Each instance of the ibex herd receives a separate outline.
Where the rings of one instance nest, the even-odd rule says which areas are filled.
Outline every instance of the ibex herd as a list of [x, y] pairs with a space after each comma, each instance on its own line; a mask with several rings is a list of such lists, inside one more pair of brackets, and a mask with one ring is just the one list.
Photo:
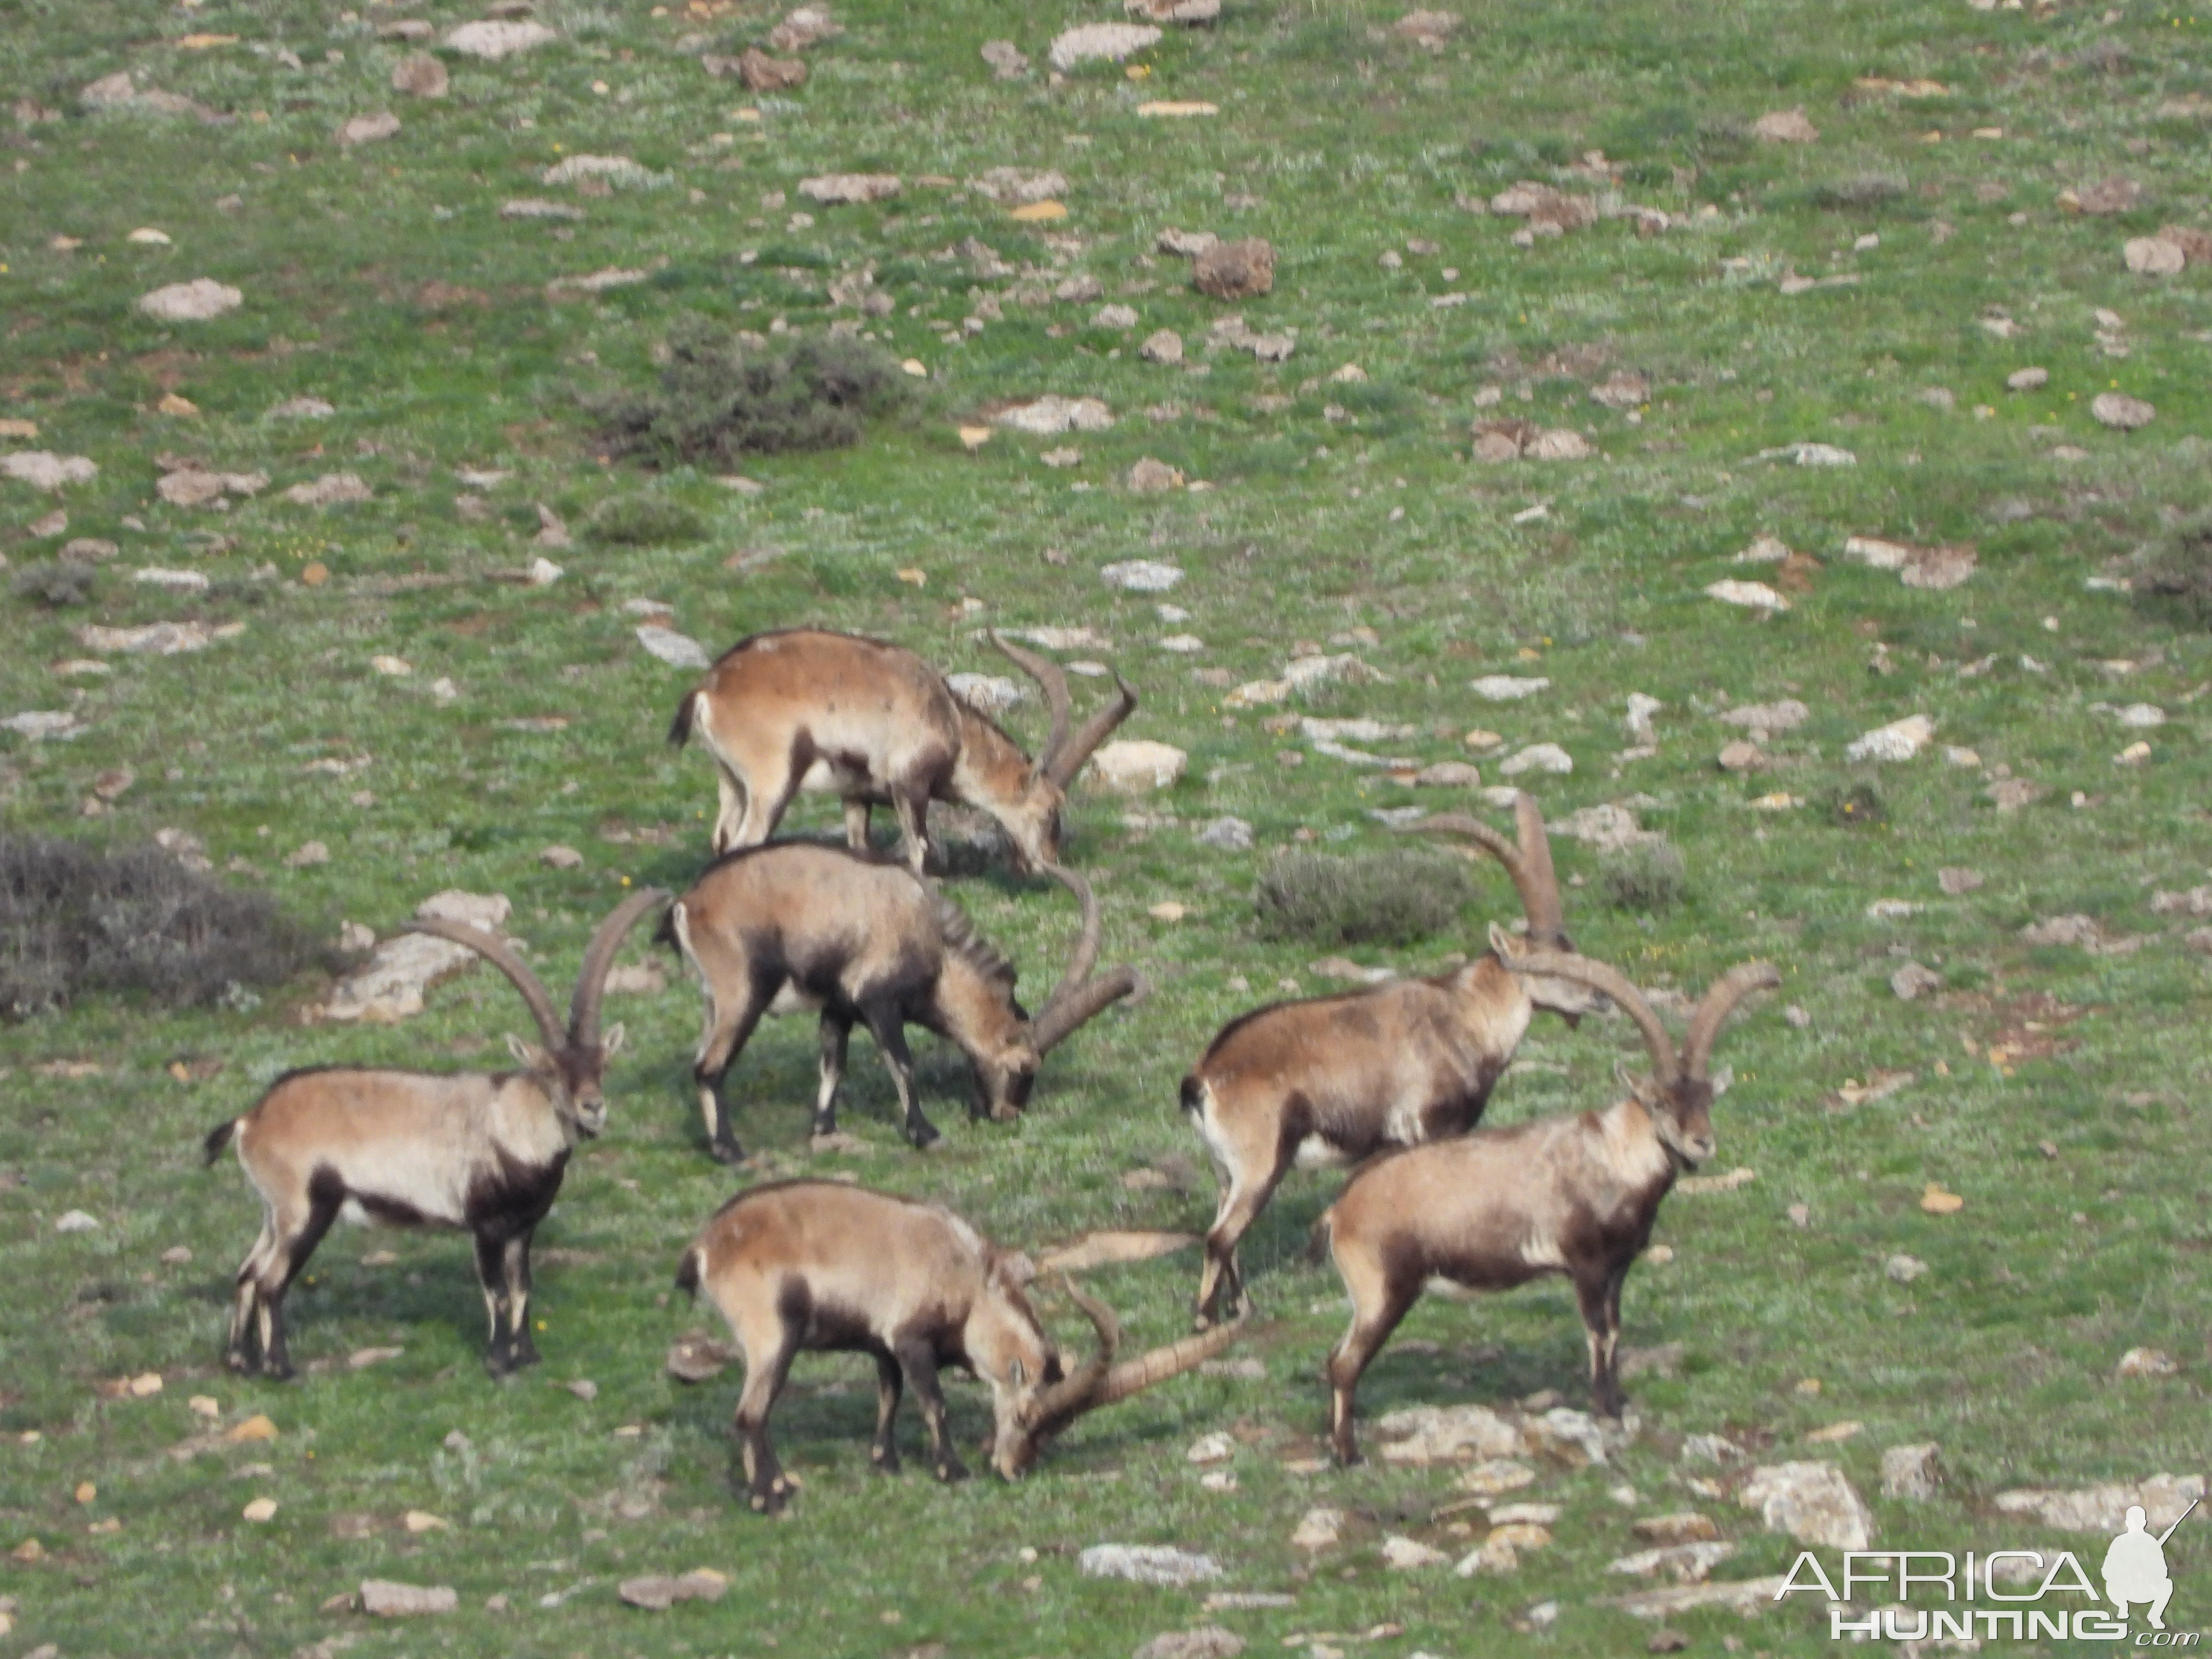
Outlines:
[[[457, 923], [414, 924], [473, 950], [510, 978], [538, 1024], [538, 1043], [507, 1038], [518, 1071], [463, 1075], [336, 1067], [291, 1072], [205, 1139], [210, 1162], [233, 1145], [265, 1208], [263, 1231], [238, 1273], [227, 1355], [233, 1370], [289, 1376], [283, 1296], [334, 1219], [465, 1229], [474, 1234], [495, 1377], [533, 1362], [529, 1249], [578, 1143], [605, 1127], [605, 1071], [624, 1032], [599, 1026], [603, 989], [621, 941], [650, 910], [704, 989], [707, 1020], [691, 1067], [712, 1156], [741, 1164], [726, 1079], [764, 1013], [813, 1012], [822, 1042], [813, 1133], [832, 1134], [851, 1027], [865, 1024], [891, 1073], [908, 1139], [927, 1148], [940, 1136], [921, 1109], [903, 1028], [920, 1024], [959, 1048], [974, 1073], [971, 1116], [1007, 1121], [1026, 1109], [1044, 1056], [1139, 983], [1127, 966], [1100, 974], [1102, 912], [1089, 881], [1061, 860], [1066, 793], [1086, 760], [1138, 705], [1125, 684], [1077, 730], [1060, 668], [993, 635], [993, 644], [1038, 684], [1051, 732], [1036, 760], [911, 651], [820, 629], [757, 635], [726, 653], [677, 709], [671, 740], [697, 737], [714, 763], [720, 799], [710, 864], [686, 893], [635, 892], [603, 920], [586, 948], [567, 1021], [514, 944]], [[1486, 953], [1446, 974], [1256, 1008], [1224, 1027], [1182, 1083], [1181, 1100], [1220, 1179], [1194, 1314], [1199, 1334], [1122, 1362], [1114, 1314], [1071, 1281], [1060, 1288], [1097, 1331], [1097, 1351], [1071, 1369], [1030, 1301], [1036, 1269], [945, 1208], [825, 1180], [759, 1184], [726, 1202], [680, 1258], [678, 1287], [708, 1297], [733, 1331], [746, 1370], [735, 1424], [750, 1503], [778, 1510], [791, 1493], [766, 1425], [796, 1353], [825, 1349], [869, 1353], [878, 1370], [873, 1465], [896, 1470], [895, 1416], [905, 1390], [920, 1400], [938, 1478], [962, 1476], [938, 1376], [950, 1364], [982, 1379], [993, 1395], [992, 1468], [1012, 1480], [1080, 1415], [1192, 1368], [1235, 1341], [1251, 1308], [1237, 1247], [1291, 1167], [1352, 1166], [1354, 1174], [1316, 1229], [1352, 1299], [1352, 1324], [1328, 1358], [1333, 1450], [1357, 1461], [1352, 1399], [1360, 1375], [1428, 1284], [1503, 1290], [1548, 1273], [1573, 1281], [1587, 1334], [1592, 1400], [1607, 1417], [1625, 1410], [1616, 1366], [1621, 1285], [1678, 1174], [1711, 1156], [1710, 1053], [1729, 1012], [1779, 976], [1757, 962], [1723, 975], [1693, 1012], [1679, 1053], [1642, 994], [1618, 970], [1573, 953], [1540, 812], [1522, 793], [1510, 839], [1476, 817], [1447, 813], [1410, 828], [1468, 840], [1504, 867], [1522, 900], [1522, 932], [1491, 926]], [[978, 807], [1000, 825], [1015, 874], [1044, 873], [1075, 897], [1080, 921], [1066, 971], [1033, 1015], [1014, 996], [1016, 972], [928, 875], [932, 799]], [[1652, 1069], [1610, 1108], [1488, 1130], [1476, 1126], [1539, 1009], [1573, 1024], [1615, 1007], [1642, 1030]], [[769, 839], [799, 790], [833, 792], [844, 801], [847, 848]], [[881, 803], [897, 814], [902, 857], [870, 849], [869, 813]]]

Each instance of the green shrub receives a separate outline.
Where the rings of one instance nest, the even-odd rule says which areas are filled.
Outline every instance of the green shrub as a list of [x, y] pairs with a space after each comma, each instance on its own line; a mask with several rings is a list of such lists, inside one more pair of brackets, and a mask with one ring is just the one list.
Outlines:
[[743, 454], [848, 447], [859, 441], [868, 420], [890, 414], [907, 400], [906, 381], [897, 362], [872, 343], [848, 337], [816, 336], [752, 347], [702, 320], [680, 325], [669, 339], [670, 356], [654, 391], [634, 398], [606, 399], [598, 405], [610, 447], [657, 464], [730, 465]]
[[1336, 945], [1416, 943], [1455, 924], [1475, 894], [1475, 884], [1463, 862], [1433, 849], [1409, 848], [1341, 858], [1307, 853], [1290, 853], [1279, 857], [1261, 876], [1255, 898], [1260, 931], [1267, 937]]
[[592, 506], [580, 525], [586, 538], [599, 544], [636, 547], [679, 545], [702, 540], [707, 528], [698, 516], [679, 504], [648, 496], [635, 495], [608, 498]]
[[276, 985], [289, 979], [320, 954], [307, 935], [262, 893], [240, 891], [181, 864], [171, 854], [149, 843], [108, 853], [66, 839], [0, 835], [0, 1015], [19, 1017], [63, 1006], [86, 991], [138, 992], [167, 1006], [202, 1005], [238, 996], [246, 987]]
[[1829, 822], [1839, 827], [1859, 828], [1880, 825], [1888, 819], [1887, 802], [1879, 790], [1871, 783], [1861, 782], [1847, 789], [1832, 790], [1822, 803], [1824, 813]]
[[82, 605], [89, 601], [96, 573], [93, 565], [70, 559], [28, 565], [16, 574], [11, 586], [15, 595], [56, 608]]
[[1681, 853], [1671, 843], [1662, 840], [1634, 843], [1607, 855], [1601, 863], [1601, 890], [1607, 902], [1615, 908], [1654, 915], [1672, 908], [1686, 897], [1688, 887], [1686, 867]]
[[2190, 627], [2212, 629], [2212, 516], [2198, 516], [2168, 536], [2154, 550], [2133, 584], [2138, 603]]

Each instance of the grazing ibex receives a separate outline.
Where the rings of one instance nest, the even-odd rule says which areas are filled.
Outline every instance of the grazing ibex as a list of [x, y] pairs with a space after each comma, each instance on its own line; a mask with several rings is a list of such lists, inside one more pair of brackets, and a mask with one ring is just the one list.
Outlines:
[[766, 1423], [796, 1354], [803, 1351], [863, 1352], [875, 1358], [879, 1391], [872, 1462], [879, 1472], [898, 1469], [893, 1424], [904, 1387], [921, 1401], [935, 1476], [949, 1482], [966, 1474], [951, 1438], [938, 1377], [941, 1366], [962, 1366], [988, 1383], [994, 1405], [991, 1465], [1010, 1481], [1027, 1472], [1047, 1439], [1083, 1414], [1189, 1370], [1224, 1349], [1238, 1333], [1230, 1326], [1115, 1364], [1119, 1331], [1111, 1312], [1072, 1285], [1067, 1290], [1098, 1332], [1097, 1353], [1069, 1373], [1024, 1292], [1035, 1271], [1025, 1256], [998, 1249], [951, 1211], [836, 1182], [801, 1180], [752, 1188], [726, 1202], [682, 1258], [676, 1285], [690, 1294], [702, 1289], [728, 1323], [743, 1353], [746, 1376], [734, 1420], [753, 1510], [781, 1510], [791, 1490], [769, 1439]]
[[1070, 736], [1071, 699], [1065, 673], [1057, 665], [992, 635], [997, 648], [1037, 681], [1050, 709], [1050, 733], [1042, 757], [1033, 762], [997, 724], [957, 696], [935, 668], [909, 649], [865, 638], [819, 629], [794, 629], [751, 635], [724, 654], [678, 708], [670, 729], [670, 742], [680, 745], [696, 731], [717, 766], [720, 805], [712, 844], [718, 854], [766, 842], [799, 789], [835, 793], [843, 799], [848, 844], [866, 851], [872, 807], [887, 802], [897, 815], [906, 860], [920, 872], [927, 854], [927, 810], [931, 799], [963, 803], [988, 813], [1006, 832], [1017, 873], [1058, 863], [1066, 792], [1086, 759], [1137, 707], [1136, 696], [1115, 676], [1118, 696]]
[[628, 896], [600, 925], [586, 946], [565, 1028], [545, 988], [509, 944], [463, 923], [428, 918], [410, 925], [473, 949], [511, 979], [534, 1017], [542, 1046], [507, 1036], [520, 1072], [445, 1075], [398, 1069], [316, 1067], [282, 1075], [247, 1113], [216, 1127], [204, 1141], [210, 1164], [234, 1140], [239, 1159], [265, 1207], [262, 1232], [238, 1273], [226, 1361], [234, 1371], [291, 1376], [283, 1310], [285, 1293], [336, 1218], [471, 1231], [491, 1332], [487, 1366], [495, 1377], [538, 1360], [529, 1324], [531, 1237], [557, 1197], [573, 1147], [605, 1126], [605, 1068], [624, 1037], [619, 1023], [600, 1035], [599, 1013], [606, 975], [625, 933], [667, 894], [649, 889]]
[[981, 940], [961, 910], [904, 865], [819, 844], [792, 842], [746, 849], [721, 857], [671, 909], [665, 930], [701, 978], [708, 1011], [693, 1072], [714, 1156], [728, 1164], [744, 1158], [732, 1128], [725, 1079], [763, 1014], [819, 1012], [822, 1054], [813, 1133], [831, 1133], [851, 1026], [864, 1022], [891, 1071], [909, 1140], [924, 1147], [939, 1137], [920, 1108], [902, 1026], [918, 1024], [960, 1047], [972, 1065], [976, 1087], [971, 1115], [1009, 1121], [1025, 1106], [1042, 1057], [1074, 1030], [1136, 988], [1137, 975], [1126, 966], [1092, 980], [1102, 935], [1098, 902], [1081, 875], [1057, 865], [1048, 869], [1081, 903], [1082, 926], [1066, 973], [1033, 1019], [1014, 999], [1015, 969]]
[[1602, 997], [1575, 980], [1519, 970], [1527, 951], [1570, 950], [1544, 824], [1535, 802], [1524, 793], [1516, 799], [1518, 846], [1481, 821], [1462, 815], [1435, 816], [1411, 827], [1469, 836], [1500, 860], [1520, 893], [1528, 924], [1525, 939], [1492, 925], [1490, 952], [1462, 969], [1431, 978], [1392, 981], [1358, 991], [1267, 1006], [1226, 1025], [1182, 1084], [1181, 1095], [1223, 1182], [1217, 1216], [1206, 1237], [1196, 1318], [1200, 1329], [1218, 1316], [1224, 1287], [1246, 1305], [1237, 1245], [1291, 1168], [1346, 1166], [1382, 1152], [1465, 1133], [1474, 1126], [1539, 1007], [1573, 1021], [1602, 1006]]
[[1620, 1294], [1627, 1272], [1647, 1245], [1660, 1206], [1681, 1171], [1702, 1164], [1715, 1151], [1708, 1060], [1723, 1023], [1747, 994], [1780, 983], [1774, 968], [1759, 961], [1738, 965], [1714, 982], [1692, 1015], [1679, 1056], [1663, 1025], [1634, 987], [1613, 968], [1568, 953], [1525, 957], [1515, 970], [1579, 981], [1603, 992], [1638, 1024], [1653, 1062], [1650, 1079], [1622, 1078], [1630, 1097], [1605, 1110], [1549, 1117], [1412, 1149], [1379, 1162], [1354, 1178], [1317, 1225], [1353, 1303], [1352, 1322], [1328, 1359], [1333, 1450], [1342, 1463], [1357, 1462], [1353, 1395], [1363, 1371], [1431, 1279], [1476, 1290], [1505, 1290], [1545, 1274], [1571, 1279], [1585, 1328], [1594, 1407], [1601, 1416], [1618, 1417], [1626, 1405], [1616, 1373]]

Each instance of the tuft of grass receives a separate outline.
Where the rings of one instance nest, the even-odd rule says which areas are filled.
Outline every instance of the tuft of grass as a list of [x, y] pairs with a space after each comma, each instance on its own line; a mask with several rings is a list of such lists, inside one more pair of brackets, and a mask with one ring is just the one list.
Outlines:
[[1889, 816], [1888, 804], [1880, 790], [1871, 783], [1862, 781], [1844, 789], [1832, 790], [1822, 803], [1823, 814], [1830, 823], [1839, 827], [1857, 828], [1876, 826], [1887, 822]]
[[1433, 849], [1408, 848], [1346, 857], [1291, 852], [1278, 858], [1261, 876], [1255, 895], [1255, 908], [1262, 936], [1281, 939], [1303, 939], [1327, 945], [1406, 945], [1426, 939], [1455, 924], [1475, 890], [1464, 864]]
[[318, 952], [304, 930], [283, 915], [267, 895], [235, 890], [149, 843], [108, 852], [63, 838], [0, 836], [0, 1014], [19, 1018], [63, 1006], [84, 992], [137, 992], [168, 1006], [201, 1006], [237, 997], [243, 988], [280, 985], [307, 965]]
[[1812, 193], [1815, 205], [1830, 210], [1864, 210], [1881, 206], [1904, 195], [1907, 185], [1902, 177], [1885, 173], [1863, 173], [1819, 185]]
[[580, 526], [586, 538], [603, 546], [648, 547], [689, 544], [704, 538], [707, 527], [696, 514], [678, 503], [641, 495], [612, 497], [595, 504], [584, 518]]
[[891, 414], [908, 400], [904, 377], [897, 361], [867, 341], [825, 334], [769, 345], [754, 346], [702, 319], [691, 319], [671, 331], [668, 360], [653, 390], [634, 398], [608, 399], [598, 405], [610, 446], [656, 465], [728, 465], [742, 455], [849, 447], [858, 442], [868, 421]]
[[2194, 628], [2212, 629], [2212, 515], [2202, 515], [2180, 526], [2157, 547], [2133, 585], [2138, 603], [2148, 609], [2166, 613], [2171, 619]]
[[1617, 909], [1653, 915], [1670, 910], [1681, 902], [1688, 892], [1687, 869], [1681, 852], [1669, 842], [1655, 841], [1636, 843], [1605, 856], [1601, 866], [1601, 890], [1607, 902]]
[[93, 565], [75, 560], [58, 560], [28, 565], [16, 574], [10, 586], [15, 595], [56, 609], [89, 603], [97, 572]]

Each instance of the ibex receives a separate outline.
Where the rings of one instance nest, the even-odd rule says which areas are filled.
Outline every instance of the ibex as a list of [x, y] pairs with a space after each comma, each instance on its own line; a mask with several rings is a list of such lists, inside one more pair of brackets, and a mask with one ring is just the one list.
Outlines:
[[1412, 1149], [1380, 1161], [1354, 1178], [1316, 1226], [1353, 1303], [1352, 1322], [1326, 1364], [1332, 1395], [1331, 1444], [1340, 1462], [1357, 1462], [1353, 1395], [1362, 1373], [1430, 1280], [1441, 1279], [1476, 1291], [1508, 1289], [1544, 1274], [1571, 1278], [1585, 1329], [1593, 1402], [1599, 1415], [1618, 1418], [1626, 1405], [1616, 1372], [1620, 1293], [1627, 1272], [1647, 1245], [1660, 1206], [1682, 1170], [1697, 1168], [1715, 1152], [1708, 1060], [1723, 1023], [1747, 994], [1780, 983], [1774, 968], [1758, 961], [1740, 965], [1717, 980], [1692, 1014], [1679, 1057], [1663, 1025], [1632, 985], [1614, 969], [1571, 954], [1541, 952], [1522, 958], [1514, 970], [1579, 981], [1608, 995], [1639, 1026], [1653, 1064], [1650, 1079], [1621, 1077], [1629, 1097], [1605, 1110], [1550, 1117]]
[[210, 1164], [232, 1143], [265, 1209], [262, 1231], [237, 1275], [226, 1362], [234, 1371], [291, 1376], [283, 1308], [287, 1291], [336, 1218], [469, 1230], [491, 1330], [487, 1368], [497, 1377], [538, 1360], [529, 1323], [531, 1237], [557, 1196], [573, 1148], [605, 1127], [604, 1072], [624, 1037], [619, 1023], [600, 1035], [599, 1013], [606, 975], [624, 934], [666, 893], [647, 889], [627, 897], [600, 925], [586, 946], [565, 1028], [545, 988], [509, 944], [463, 923], [428, 918], [410, 925], [473, 949], [512, 980], [537, 1023], [540, 1044], [507, 1037], [520, 1072], [444, 1075], [397, 1069], [315, 1067], [281, 1076], [247, 1113], [215, 1127], [204, 1141]]
[[768, 1419], [799, 1351], [865, 1352], [875, 1358], [879, 1391], [871, 1462], [881, 1473], [898, 1470], [893, 1425], [904, 1387], [921, 1401], [936, 1478], [956, 1481], [966, 1473], [952, 1442], [938, 1378], [941, 1366], [962, 1366], [988, 1383], [994, 1405], [991, 1465], [1009, 1481], [1028, 1471], [1047, 1439], [1083, 1414], [1189, 1370], [1221, 1352], [1238, 1333], [1231, 1325], [1116, 1364], [1119, 1329], [1110, 1312], [1070, 1284], [1067, 1291], [1097, 1329], [1097, 1352], [1070, 1373], [1024, 1293], [1035, 1272], [1025, 1256], [998, 1249], [950, 1210], [836, 1182], [801, 1181], [754, 1187], [726, 1202], [682, 1258], [676, 1285], [690, 1294], [702, 1289], [728, 1323], [743, 1353], [746, 1376], [734, 1419], [752, 1509], [779, 1511], [792, 1490], [767, 1436]]
[[939, 1137], [919, 1106], [903, 1025], [920, 1024], [960, 1047], [973, 1067], [976, 1090], [971, 1115], [1009, 1121], [1026, 1105], [1042, 1057], [1083, 1024], [1135, 988], [1137, 975], [1126, 966], [1093, 980], [1102, 932], [1098, 904], [1087, 883], [1075, 872], [1054, 865], [1048, 871], [1078, 897], [1082, 927], [1066, 972], [1034, 1019], [1014, 1000], [1015, 969], [983, 942], [956, 905], [904, 865], [819, 844], [790, 842], [725, 854], [672, 907], [663, 936], [676, 943], [702, 982], [708, 1010], [693, 1071], [714, 1157], [730, 1164], [744, 1158], [732, 1130], [725, 1079], [763, 1014], [819, 1012], [822, 1054], [813, 1132], [831, 1133], [851, 1028], [865, 1023], [892, 1074], [908, 1139], [925, 1147]]
[[1544, 823], [1535, 802], [1524, 792], [1516, 798], [1517, 847], [1482, 821], [1462, 815], [1434, 816], [1410, 827], [1467, 836], [1499, 860], [1520, 892], [1528, 926], [1525, 940], [1492, 925], [1490, 951], [1462, 969], [1430, 978], [1391, 981], [1358, 991], [1268, 1006], [1242, 1016], [1223, 1029], [1181, 1085], [1181, 1102], [1204, 1141], [1223, 1185], [1217, 1216], [1206, 1237], [1196, 1322], [1201, 1329], [1217, 1317], [1224, 1288], [1246, 1306], [1237, 1245], [1291, 1167], [1334, 1167], [1357, 1163], [1378, 1152], [1465, 1133], [1474, 1126], [1539, 1007], [1573, 1022], [1603, 1001], [1583, 982], [1518, 970], [1527, 951], [1570, 950]]
[[720, 805], [712, 844], [718, 854], [767, 842], [799, 790], [833, 793], [843, 799], [848, 844], [866, 851], [872, 807], [887, 802], [896, 813], [906, 860], [920, 872], [928, 853], [927, 811], [932, 799], [963, 803], [988, 813], [1006, 832], [1017, 874], [1058, 863], [1066, 792], [1085, 762], [1137, 706], [1136, 696], [1115, 676], [1118, 696], [1070, 736], [1071, 697], [1060, 666], [992, 635], [996, 647], [1039, 683], [1051, 712], [1050, 734], [1042, 756], [1033, 762], [994, 721], [955, 695], [939, 672], [914, 652], [888, 643], [822, 629], [796, 629], [752, 635], [725, 653], [678, 708], [668, 737], [679, 746], [696, 731], [717, 766]]

